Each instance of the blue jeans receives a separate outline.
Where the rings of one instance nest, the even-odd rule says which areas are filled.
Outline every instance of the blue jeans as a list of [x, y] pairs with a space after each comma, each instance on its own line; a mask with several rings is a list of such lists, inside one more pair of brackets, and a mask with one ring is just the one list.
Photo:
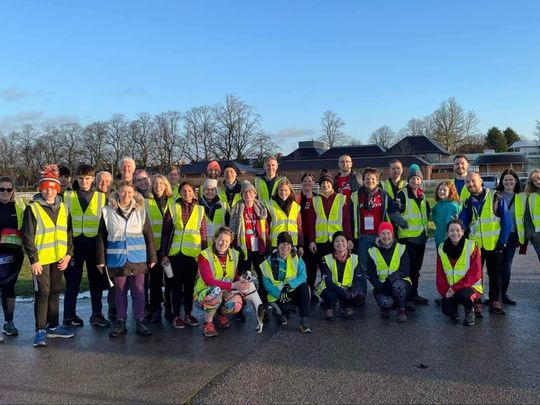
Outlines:
[[361, 277], [360, 286], [361, 290], [365, 295], [367, 291], [367, 278], [368, 256], [368, 249], [373, 246], [377, 235], [361, 235], [358, 240], [357, 247], [357, 254], [359, 258], [359, 261]]
[[503, 251], [502, 258], [502, 293], [506, 295], [510, 281], [512, 264], [518, 243], [518, 237], [517, 233], [510, 233], [507, 243]]

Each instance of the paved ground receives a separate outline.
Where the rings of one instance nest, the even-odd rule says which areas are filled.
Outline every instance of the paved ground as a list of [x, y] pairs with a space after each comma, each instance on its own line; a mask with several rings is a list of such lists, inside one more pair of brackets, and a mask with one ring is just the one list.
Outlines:
[[[519, 306], [508, 308], [506, 317], [485, 315], [472, 329], [447, 321], [433, 304], [419, 308], [406, 324], [380, 319], [374, 301], [370, 298], [367, 306], [357, 311], [354, 320], [329, 324], [323, 320], [322, 311], [313, 306], [312, 315], [313, 335], [302, 335], [296, 330], [297, 320], [294, 316], [287, 328], [278, 329], [274, 323], [268, 324], [262, 335], [256, 335], [251, 311], [247, 324], [235, 323], [217, 339], [204, 340], [199, 329], [174, 330], [169, 324], [153, 326], [154, 335], [148, 339], [135, 336], [132, 325], [128, 336], [117, 339], [107, 338], [107, 331], [86, 326], [76, 330], [76, 338], [67, 340], [49, 340], [47, 349], [32, 349], [33, 329], [32, 303], [19, 303], [15, 321], [22, 331], [20, 336], [6, 339], [6, 343], [0, 346], [0, 402], [5, 403], [157, 403], [171, 402], [214, 403], [343, 403], [348, 402], [397, 403], [540, 403], [540, 306], [540, 265], [532, 249], [527, 256], [516, 256], [511, 292]], [[429, 247], [421, 280], [422, 294], [430, 298], [436, 297], [434, 282], [434, 249]], [[89, 315], [89, 299], [79, 300], [80, 313], [86, 320]]]

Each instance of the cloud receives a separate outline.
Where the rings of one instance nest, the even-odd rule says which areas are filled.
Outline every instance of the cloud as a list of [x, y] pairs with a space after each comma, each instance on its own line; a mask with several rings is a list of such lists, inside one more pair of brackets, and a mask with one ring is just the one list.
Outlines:
[[277, 133], [276, 132], [276, 137], [283, 138], [307, 138], [311, 139], [317, 133], [313, 130], [309, 129], [298, 129], [294, 127], [290, 127], [282, 130]]
[[133, 87], [129, 87], [121, 90], [117, 92], [117, 96], [120, 98], [129, 97], [135, 97], [144, 96], [148, 94], [148, 90], [144, 88]]
[[75, 116], [64, 115], [52, 116], [47, 116], [44, 111], [27, 111], [16, 114], [4, 116], [0, 116], [0, 132], [7, 133], [20, 130], [25, 125], [30, 125], [36, 128], [44, 128], [57, 126], [68, 123], [75, 123], [79, 122], [79, 118]]
[[17, 86], [12, 86], [7, 88], [0, 93], [0, 97], [6, 101], [10, 102], [13, 101], [28, 97], [30, 93], [20, 90]]

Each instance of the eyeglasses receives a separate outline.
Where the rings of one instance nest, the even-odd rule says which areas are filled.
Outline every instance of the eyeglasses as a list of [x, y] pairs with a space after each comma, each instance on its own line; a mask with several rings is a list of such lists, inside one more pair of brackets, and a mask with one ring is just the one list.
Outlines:
[[13, 188], [6, 188], [0, 187], [0, 192], [6, 192], [11, 193], [13, 190]]

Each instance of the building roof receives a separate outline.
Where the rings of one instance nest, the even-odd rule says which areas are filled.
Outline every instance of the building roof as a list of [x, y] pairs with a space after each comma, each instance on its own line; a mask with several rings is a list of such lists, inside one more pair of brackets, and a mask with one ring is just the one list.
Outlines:
[[282, 160], [293, 160], [308, 159], [319, 158], [327, 149], [323, 149], [314, 147], [300, 147], [287, 155], [282, 157]]
[[[206, 161], [193, 162], [189, 164], [181, 166], [181, 173], [185, 175], [201, 175], [206, 174], [206, 169], [209, 162], [208, 160], [204, 160]], [[257, 173], [262, 169], [257, 169], [249, 165], [242, 164], [236, 161], [226, 160], [218, 160], [222, 171], [223, 172], [224, 167], [229, 164], [235, 167], [239, 173]]]
[[[282, 161], [279, 166], [279, 172], [294, 171], [317, 172], [323, 169], [335, 170], [337, 172], [338, 169], [336, 160], [322, 159], [290, 160]], [[396, 158], [396, 156], [386, 156], [370, 157], [353, 157], [353, 168], [360, 168], [373, 167], [378, 168], [387, 167], [392, 159]], [[399, 158], [405, 167], [407, 167], [414, 163], [422, 167], [429, 166], [430, 164], [424, 160], [414, 156], [400, 156]]]
[[401, 155], [405, 154], [405, 155], [413, 153], [424, 154], [428, 153], [449, 155], [448, 151], [439, 144], [434, 140], [425, 136], [407, 136], [399, 141], [394, 145], [387, 150], [387, 153], [392, 154]]
[[386, 150], [378, 145], [372, 144], [367, 145], [340, 146], [334, 146], [322, 154], [321, 157], [326, 158], [334, 158], [338, 159], [341, 155], [346, 154], [352, 157], [375, 156], [384, 154]]
[[514, 142], [508, 149], [525, 148], [529, 147], [532, 148], [536, 148], [540, 147], [540, 141], [532, 140], [521, 140]]
[[481, 154], [474, 160], [473, 165], [499, 164], [527, 164], [531, 163], [527, 157], [520, 153], [492, 153], [488, 154]]

